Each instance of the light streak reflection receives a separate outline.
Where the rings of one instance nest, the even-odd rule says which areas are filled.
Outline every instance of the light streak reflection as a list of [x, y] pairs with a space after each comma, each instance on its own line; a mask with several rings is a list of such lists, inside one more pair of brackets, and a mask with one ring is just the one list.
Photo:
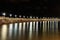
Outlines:
[[36, 23], [36, 37], [38, 34], [38, 20]]
[[3, 24], [5, 25], [2, 25], [2, 29], [1, 36], [1, 40], [6, 40], [7, 38], [7, 24]]
[[13, 28], [13, 24], [9, 24], [9, 37], [12, 37]]
[[30, 22], [30, 26], [29, 35], [29, 39], [31, 40], [32, 38], [32, 22]]
[[14, 26], [14, 35], [16, 38], [17, 32], [18, 23], [15, 23]]
[[23, 36], [25, 33], [26, 22], [23, 22]]
[[35, 22], [33, 22], [33, 31], [35, 31]]
[[19, 35], [21, 35], [22, 27], [22, 23], [19, 23]]

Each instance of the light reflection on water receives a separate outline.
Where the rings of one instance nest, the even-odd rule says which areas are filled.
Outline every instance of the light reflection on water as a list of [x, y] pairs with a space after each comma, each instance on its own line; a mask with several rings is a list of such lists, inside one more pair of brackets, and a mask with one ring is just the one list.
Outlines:
[[22, 36], [22, 40], [25, 40], [25, 32], [27, 25], [26, 27], [26, 22], [23, 22], [22, 28], [23, 27], [21, 38]]
[[14, 37], [16, 37], [18, 28], [16, 27], [18, 27], [18, 23], [15, 23], [14, 26]]
[[[48, 38], [52, 38], [53, 39], [53, 38], [60, 37], [58, 36], [58, 33], [57, 34], [54, 34], [52, 33], [51, 34], [50, 33], [48, 34], [48, 33], [46, 33], [47, 29], [48, 31], [55, 31], [56, 30], [56, 32], [58, 32], [58, 22], [57, 21], [54, 23], [54, 22], [46, 22], [46, 21], [43, 21], [43, 23], [42, 22], [40, 22], [40, 27], [38, 25], [39, 22], [28, 22], [26, 23], [26, 22], [20, 23], [18, 24], [18, 23], [15, 23], [13, 24], [11, 23], [11, 24], [9, 24], [9, 26], [7, 24], [2, 25], [1, 32], [0, 33], [1, 33], [1, 40], [9, 40], [7, 39], [8, 37], [7, 37], [7, 31], [9, 31], [8, 35], [9, 35], [9, 38], [11, 38], [10, 40], [12, 39], [12, 35], [14, 39], [13, 40], [45, 40], [46, 39], [46, 40], [49, 40]], [[43, 32], [41, 32], [41, 34], [39, 34], [38, 30], [39, 31], [39, 29], [38, 28], [40, 28], [41, 29], [41, 27], [43, 27], [41, 31], [43, 31]], [[54, 27], [56, 28], [53, 30]], [[35, 29], [35, 27], [37, 28]], [[43, 32], [45, 32], [44, 34]], [[6, 30], [9, 29], [9, 30]], [[50, 24], [50, 23], [52, 23]], [[44, 24], [42, 25], [42, 24]], [[28, 29], [30, 29], [28, 30]], [[55, 36], [57, 36], [55, 37]], [[48, 23], [48, 24], [47, 24]], [[9, 28], [8, 28], [9, 27]], [[25, 27], [26, 27], [26, 28]], [[48, 27], [48, 28], [47, 27]], [[27, 29], [27, 30], [26, 30]], [[58, 38], [59, 39], [59, 38]], [[55, 39], [54, 40], [55, 40]]]
[[22, 27], [22, 23], [19, 23], [19, 37], [21, 35]]
[[12, 36], [13, 28], [13, 24], [9, 24], [9, 35], [10, 39]]
[[38, 20], [36, 23], [36, 35], [38, 35]]
[[5, 23], [3, 26], [2, 24], [1, 35], [1, 40], [7, 40], [7, 25]]
[[29, 32], [32, 32], [32, 22], [30, 22], [30, 28]]
[[32, 38], [32, 22], [30, 22], [30, 26], [29, 35], [29, 39], [31, 40]]
[[32, 40], [32, 31], [29, 31], [29, 40]]
[[27, 32], [29, 28], [29, 22], [27, 22]]
[[33, 31], [35, 31], [35, 22], [33, 22]]

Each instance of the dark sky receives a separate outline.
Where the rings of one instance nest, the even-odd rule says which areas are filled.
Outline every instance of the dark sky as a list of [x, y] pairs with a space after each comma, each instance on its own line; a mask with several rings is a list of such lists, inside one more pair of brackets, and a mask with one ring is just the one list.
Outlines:
[[49, 3], [48, 8], [49, 6], [48, 10], [49, 8], [49, 14], [52, 15], [60, 17], [60, 0], [49, 0], [49, 1], [48, 5]]
[[11, 13], [14, 15], [15, 14], [20, 15], [18, 14], [25, 15], [27, 14], [28, 16], [31, 12], [32, 15], [32, 7], [33, 3], [32, 5], [31, 0], [27, 1], [29, 0], [22, 0], [24, 1], [20, 0], [0, 0], [0, 9], [1, 13], [4, 12], [8, 13], [7, 14], [8, 16], [10, 12]]
[[58, 0], [0, 0], [0, 12], [3, 13], [1, 12], [6, 12], [8, 16], [11, 12], [14, 16], [14, 14], [21, 15], [28, 15], [39, 16], [43, 17], [44, 16], [54, 16], [52, 17], [57, 16], [59, 17], [60, 15], [59, 16], [60, 12], [60, 7], [59, 3], [60, 3]]

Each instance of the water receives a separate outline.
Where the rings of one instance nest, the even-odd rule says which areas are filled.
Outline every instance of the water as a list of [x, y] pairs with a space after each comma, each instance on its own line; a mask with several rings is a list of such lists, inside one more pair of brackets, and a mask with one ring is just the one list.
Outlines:
[[59, 29], [60, 27], [59, 26], [60, 22], [56, 21], [45, 21], [41, 22], [43, 21], [39, 22], [38, 21], [36, 22], [27, 22], [17, 23], [5, 24], [0, 26], [0, 40], [60, 40], [60, 34]]

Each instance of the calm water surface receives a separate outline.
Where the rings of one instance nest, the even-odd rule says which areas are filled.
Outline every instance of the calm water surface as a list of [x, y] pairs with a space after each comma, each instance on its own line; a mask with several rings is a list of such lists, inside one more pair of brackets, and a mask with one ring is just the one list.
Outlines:
[[[43, 25], [41, 23], [38, 25], [38, 22], [35, 23], [35, 22], [32, 23], [32, 22], [29, 23], [28, 21], [27, 23], [24, 22], [24, 23], [15, 23], [13, 24], [11, 23], [11, 24], [5, 24], [0, 26], [0, 40], [60, 40], [60, 34], [59, 31], [56, 28], [55, 26], [59, 26], [57, 24], [54, 26], [53, 23], [52, 24], [48, 24], [47, 26], [46, 21], [45, 24]], [[54, 26], [54, 31], [52, 27]], [[48, 30], [49, 27], [50, 29]], [[43, 22], [44, 23], [44, 22]], [[40, 26], [39, 26], [40, 25]], [[50, 25], [50, 26], [49, 25]], [[43, 27], [43, 28], [42, 28]]]

